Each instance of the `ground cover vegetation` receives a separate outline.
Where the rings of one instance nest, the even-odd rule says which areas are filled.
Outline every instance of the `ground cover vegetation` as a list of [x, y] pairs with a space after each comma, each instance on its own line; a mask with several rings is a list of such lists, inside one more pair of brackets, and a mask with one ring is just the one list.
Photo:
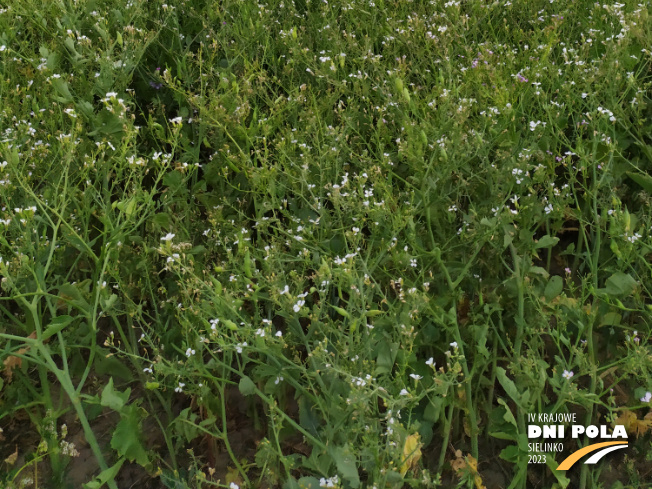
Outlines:
[[[648, 487], [652, 479], [651, 222], [652, 177], [651, 30], [648, 1], [620, 3], [579, 0], [448, 1], [330, 0], [235, 1], [11, 0], [0, 9], [0, 360], [0, 483], [1, 487], [338, 488], [476, 487], [483, 488]], [[630, 446], [600, 464], [555, 472], [560, 457], [528, 465], [527, 413], [576, 413], [583, 424], [626, 425]], [[588, 442], [582, 439], [568, 443], [567, 452]]]

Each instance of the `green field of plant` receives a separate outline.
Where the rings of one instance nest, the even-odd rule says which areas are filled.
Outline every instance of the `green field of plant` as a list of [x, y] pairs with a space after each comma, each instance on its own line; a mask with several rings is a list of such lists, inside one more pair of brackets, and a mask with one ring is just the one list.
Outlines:
[[[7, 0], [0, 13], [0, 488], [283, 488], [336, 488], [615, 489], [652, 487], [652, 26], [649, 0], [606, 4], [585, 0], [283, 0], [267, 2], [190, 0]], [[628, 444], [594, 464], [578, 462], [569, 470], [555, 470], [573, 452], [604, 439], [616, 427]], [[536, 437], [529, 430], [546, 424], [563, 425], [567, 432], [557, 439]], [[571, 424], [608, 430], [596, 438], [571, 435]]]

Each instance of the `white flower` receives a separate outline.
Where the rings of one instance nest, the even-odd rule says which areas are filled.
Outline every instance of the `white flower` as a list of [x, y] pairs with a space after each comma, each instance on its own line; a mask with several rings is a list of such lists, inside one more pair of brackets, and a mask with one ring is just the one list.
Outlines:
[[183, 392], [183, 388], [185, 385], [185, 383], [179, 382], [178, 385], [179, 386], [175, 388], [175, 392], [179, 393], [182, 392]]
[[190, 356], [195, 355], [196, 351], [194, 349], [188, 348], [186, 351], [186, 356], [188, 357], [192, 357]]
[[435, 362], [434, 363], [434, 358], [432, 357], [430, 357], [425, 363], [430, 366], [434, 366]]
[[458, 348], [458, 343], [454, 341], [455, 342], [451, 342], [450, 345], [452, 347], [456, 349]]
[[403, 389], [400, 391], [400, 395], [403, 396], [407, 395], [409, 394], [407, 390], [408, 389]]
[[562, 377], [568, 380], [569, 380], [574, 376], [574, 372], [572, 371], [564, 370], [563, 374], [562, 372]]
[[231, 482], [229, 486], [229, 489], [239, 489], [239, 485], [235, 484], [237, 483]]
[[647, 391], [644, 397], [640, 398], [640, 401], [644, 403], [650, 403], [650, 402], [652, 399], [652, 392]]
[[167, 233], [163, 238], [162, 236], [161, 241], [168, 241], [172, 240], [175, 236], [175, 234], [171, 233]]
[[418, 381], [419, 380], [423, 378], [422, 376], [415, 374], [410, 374], [410, 378], [411, 377], [416, 380]]

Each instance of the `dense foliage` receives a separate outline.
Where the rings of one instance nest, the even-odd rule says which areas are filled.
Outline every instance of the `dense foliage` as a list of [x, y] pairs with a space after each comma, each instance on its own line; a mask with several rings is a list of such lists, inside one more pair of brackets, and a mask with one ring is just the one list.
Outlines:
[[[647, 487], [651, 480], [652, 141], [650, 2], [625, 4], [562, 0], [467, 1], [301, 0], [261, 3], [240, 1], [12, 0], [0, 12], [0, 358], [4, 363], [0, 385], [0, 487], [130, 487], [351, 488], [456, 487], [496, 488]], [[625, 424], [630, 447], [607, 463], [555, 472], [561, 458], [528, 465], [527, 413], [573, 412], [585, 424]]]

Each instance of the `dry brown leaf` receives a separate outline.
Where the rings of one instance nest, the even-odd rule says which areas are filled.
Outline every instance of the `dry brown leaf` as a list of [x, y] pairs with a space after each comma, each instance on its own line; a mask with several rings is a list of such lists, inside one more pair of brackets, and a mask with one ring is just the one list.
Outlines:
[[[13, 369], [17, 367], [20, 368], [22, 365], [22, 358], [17, 355], [22, 355], [29, 351], [29, 347], [25, 347], [18, 350], [15, 355], [10, 355], [10, 356], [5, 359], [3, 363], [5, 368], [3, 372], [8, 384], [12, 381], [13, 373]], [[27, 337], [30, 339], [36, 339], [36, 332], [34, 331]]]
[[14, 465], [16, 463], [18, 456], [18, 450], [16, 445], [16, 449], [15, 452], [8, 456], [4, 461], [6, 463], [10, 465]]
[[[20, 368], [22, 365], [22, 358], [15, 355], [11, 355], [5, 359], [3, 363], [5, 367], [4, 372], [7, 383], [9, 383], [12, 381], [13, 373], [13, 368]], [[21, 355], [27, 352], [30, 348], [23, 348], [18, 350], [16, 354]]]

